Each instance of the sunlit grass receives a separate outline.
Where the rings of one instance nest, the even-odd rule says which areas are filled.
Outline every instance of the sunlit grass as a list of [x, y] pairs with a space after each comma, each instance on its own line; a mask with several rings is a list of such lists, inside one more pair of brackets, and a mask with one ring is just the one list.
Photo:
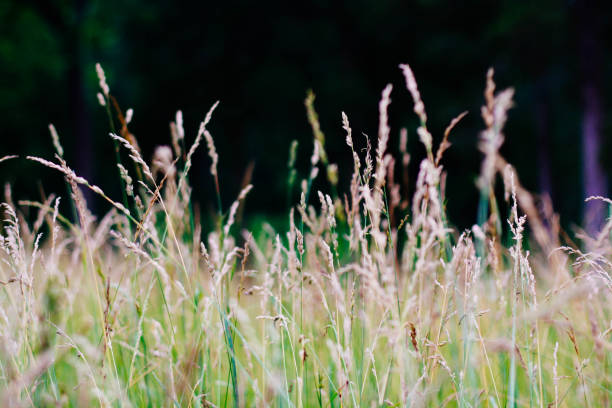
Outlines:
[[[279, 162], [279, 172], [286, 172], [288, 195], [277, 199], [291, 204], [282, 229], [271, 227], [283, 223], [254, 219], [252, 231], [241, 229], [242, 213], [251, 188], [248, 177], [230, 208], [223, 208], [216, 164], [231, 154], [217, 151], [207, 127], [217, 103], [207, 113], [193, 142], [187, 144], [180, 111], [171, 125], [170, 145], [157, 148], [151, 163], [143, 158], [129, 127], [132, 114], [120, 112], [98, 65], [101, 91], [97, 98], [107, 111], [119, 178], [123, 193], [118, 201], [75, 173], [64, 159], [58, 132], [50, 131], [57, 154], [54, 159], [26, 157], [66, 176], [67, 190], [35, 201], [13, 202], [8, 193], [3, 209], [4, 227], [0, 242], [0, 406], [186, 406], [381, 407], [385, 406], [536, 407], [608, 406], [610, 397], [611, 269], [610, 223], [598, 237], [581, 236], [581, 246], [561, 240], [558, 218], [520, 185], [518, 174], [499, 154], [513, 90], [495, 91], [492, 69], [487, 76], [480, 148], [484, 156], [476, 193], [481, 195], [475, 225], [468, 231], [457, 231], [445, 215], [443, 156], [452, 130], [466, 113], [454, 118], [439, 142], [428, 130], [426, 113], [411, 68], [401, 65], [420, 125], [416, 131], [426, 150], [410, 198], [395, 178], [410, 164], [403, 130], [397, 162], [390, 153], [391, 130], [387, 113], [394, 90], [390, 84], [382, 90], [378, 136], [361, 147], [354, 142], [348, 116], [339, 115], [354, 162], [349, 190], [339, 192], [337, 167], [326, 151], [312, 92], [305, 98], [306, 114], [314, 134], [309, 172], [301, 179], [295, 167], [296, 155], [305, 153], [292, 144], [288, 162]], [[206, 145], [219, 213], [205, 226], [193, 205], [188, 173], [202, 143]], [[89, 189], [113, 206], [108, 214], [96, 219], [88, 210], [81, 188]], [[503, 199], [493, 193], [501, 178], [505, 192]], [[313, 190], [314, 185], [328, 185], [326, 191]], [[290, 202], [294, 191], [300, 194], [299, 202]]]

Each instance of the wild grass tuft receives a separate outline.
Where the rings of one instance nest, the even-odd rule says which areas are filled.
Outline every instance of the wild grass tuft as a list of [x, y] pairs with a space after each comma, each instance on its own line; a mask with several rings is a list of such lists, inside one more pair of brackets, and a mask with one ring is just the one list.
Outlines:
[[[467, 113], [456, 116], [440, 138], [429, 132], [424, 104], [412, 68], [401, 64], [407, 91], [387, 85], [382, 91], [378, 112], [379, 124], [377, 140], [354, 139], [348, 114], [338, 115], [353, 162], [353, 175], [341, 175], [325, 149], [325, 138], [314, 107], [315, 95], [309, 91], [304, 105], [313, 133], [310, 170], [301, 177], [296, 166], [297, 142], [292, 143], [287, 166], [279, 163], [279, 171], [287, 172], [288, 228], [278, 231], [265, 222], [253, 233], [243, 228], [241, 215], [251, 190], [250, 169], [234, 202], [226, 209], [222, 204], [217, 165], [227, 155], [215, 148], [214, 137], [207, 127], [219, 102], [206, 113], [196, 135], [186, 135], [180, 110], [171, 124], [170, 145], [157, 147], [151, 163], [144, 158], [129, 127], [134, 111], [121, 112], [99, 64], [100, 104], [106, 109], [123, 197], [116, 200], [91, 181], [78, 176], [64, 156], [58, 132], [50, 125], [55, 158], [25, 157], [65, 176], [69, 195], [14, 203], [7, 187], [1, 210], [3, 225], [0, 241], [0, 406], [224, 407], [228, 406], [337, 407], [503, 406], [512, 407], [609, 406], [611, 393], [612, 269], [611, 220], [596, 237], [580, 236], [579, 245], [565, 239], [551, 205], [522, 187], [516, 170], [499, 154], [513, 96], [512, 88], [497, 93], [492, 70], [486, 76], [480, 149], [484, 157], [475, 192], [481, 196], [472, 229], [459, 232], [447, 217], [445, 187], [444, 155], [451, 146], [452, 130]], [[416, 131], [427, 152], [411, 182], [407, 165], [418, 158], [407, 151], [407, 131], [403, 129], [397, 142], [389, 120], [393, 92], [410, 92], [420, 124]], [[218, 208], [213, 220], [202, 219], [191, 198], [189, 172], [194, 160], [208, 160]], [[88, 189], [109, 203], [111, 210], [100, 218], [91, 213], [80, 188]], [[351, 181], [347, 192], [338, 191], [339, 176]], [[63, 214], [59, 203], [71, 202], [74, 215]], [[495, 183], [504, 183], [505, 197], [495, 195]], [[398, 166], [391, 149], [399, 144]], [[0, 161], [19, 160], [16, 156], [3, 156]], [[198, 150], [204, 141], [208, 156]]]

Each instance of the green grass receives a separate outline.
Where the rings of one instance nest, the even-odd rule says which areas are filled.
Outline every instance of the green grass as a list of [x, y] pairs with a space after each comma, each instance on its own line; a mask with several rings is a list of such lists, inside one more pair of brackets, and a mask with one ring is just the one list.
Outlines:
[[[101, 94], [113, 130], [118, 122], [123, 129], [108, 142], [117, 145], [123, 195], [119, 202], [73, 172], [60, 155], [54, 161], [29, 158], [65, 175], [69, 194], [61, 199], [71, 205], [76, 216], [59, 212], [59, 197], [52, 195], [39, 202], [24, 201], [4, 204], [0, 261], [0, 406], [225, 407], [229, 406], [330, 407], [504, 406], [509, 407], [608, 406], [611, 392], [609, 363], [612, 327], [610, 240], [604, 233], [598, 241], [584, 237], [580, 247], [560, 240], [555, 217], [543, 220], [513, 168], [499, 154], [507, 112], [512, 102], [512, 90], [495, 93], [492, 70], [488, 76], [483, 111], [484, 129], [479, 147], [484, 155], [479, 184], [480, 204], [474, 211], [476, 225], [469, 231], [457, 231], [446, 217], [442, 176], [446, 170], [441, 159], [453, 122], [439, 144], [427, 129], [427, 118], [410, 67], [402, 66], [420, 123], [418, 133], [427, 150], [409, 197], [393, 179], [408, 162], [393, 159], [387, 148], [390, 135], [386, 114], [392, 87], [385, 88], [379, 108], [380, 128], [374, 150], [354, 146], [347, 116], [342, 121], [355, 162], [349, 191], [338, 191], [337, 167], [325, 152], [325, 139], [317, 119], [312, 92], [306, 98], [307, 117], [314, 131], [310, 173], [301, 178], [294, 167], [298, 144], [292, 145], [289, 161], [278, 164], [287, 177], [289, 213], [279, 218], [251, 217], [244, 230], [240, 220], [250, 186], [227, 208], [222, 208], [216, 163], [219, 158], [207, 128], [213, 106], [188, 150], [182, 132], [182, 115], [172, 126], [172, 149], [158, 149], [151, 164], [144, 162], [128, 128], [129, 122], [117, 109], [109, 90]], [[202, 160], [196, 148], [206, 141], [219, 211], [206, 231], [191, 201], [188, 174], [192, 160]], [[89, 188], [114, 206], [106, 216], [95, 219], [87, 210], [80, 188]], [[491, 193], [501, 179], [508, 194], [503, 200]], [[315, 180], [325, 178], [329, 193], [311, 190]], [[292, 192], [300, 190], [301, 200], [291, 203]]]

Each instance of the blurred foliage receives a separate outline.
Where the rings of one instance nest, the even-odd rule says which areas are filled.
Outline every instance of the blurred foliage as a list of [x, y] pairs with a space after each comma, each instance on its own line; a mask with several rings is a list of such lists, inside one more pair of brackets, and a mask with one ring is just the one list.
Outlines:
[[[393, 0], [371, 1], [252, 2], [237, 0], [216, 3], [130, 0], [56, 0], [27, 2], [6, 0], [0, 3], [0, 117], [3, 154], [53, 156], [47, 124], [53, 122], [59, 131], [68, 159], [80, 172], [119, 198], [115, 173], [108, 168], [114, 157], [104, 111], [96, 103], [97, 82], [93, 64], [102, 62], [110, 87], [123, 109], [135, 108], [131, 127], [148, 159], [157, 144], [169, 144], [169, 124], [177, 109], [183, 109], [187, 139], [190, 144], [207, 109], [218, 99], [222, 101], [210, 125], [219, 153], [223, 201], [233, 201], [249, 162], [255, 161], [254, 190], [249, 199], [249, 213], [281, 213], [286, 209], [287, 156], [292, 139], [300, 140], [297, 167], [301, 178], [307, 171], [313, 141], [302, 103], [307, 89], [313, 89], [330, 160], [339, 164], [341, 180], [348, 182], [352, 164], [341, 126], [340, 111], [348, 113], [358, 146], [366, 145], [360, 134], [377, 135], [377, 105], [381, 90], [389, 81], [394, 84], [390, 114], [392, 129], [391, 147], [396, 151], [401, 127], [408, 127], [413, 176], [424, 152], [415, 134], [417, 122], [397, 64], [408, 63], [413, 67], [430, 119], [429, 127], [438, 139], [450, 119], [467, 108], [470, 113], [451, 135], [453, 146], [443, 161], [448, 172], [447, 197], [450, 216], [460, 228], [473, 224], [478, 196], [474, 183], [482, 158], [476, 147], [478, 132], [484, 127], [479, 115], [486, 69], [493, 65], [499, 87], [515, 86], [517, 105], [510, 115], [503, 154], [517, 167], [524, 185], [534, 191], [541, 191], [541, 154], [549, 155], [553, 201], [566, 221], [578, 221], [582, 197], [580, 173], [580, 107], [576, 24], [572, 14], [573, 2], [546, 0], [536, 2], [490, 1]], [[2, 179], [11, 183], [17, 197], [39, 198], [44, 184], [45, 193], [65, 191], [60, 176], [23, 159], [1, 164]], [[193, 171], [194, 194], [205, 210], [214, 204], [213, 184], [208, 172], [208, 157], [200, 150]], [[605, 2], [598, 13], [603, 22], [610, 17], [611, 7]], [[601, 33], [605, 48], [609, 48], [609, 26]], [[606, 55], [603, 78], [610, 77], [610, 58]], [[609, 95], [610, 84], [606, 81], [603, 95]], [[610, 153], [609, 141], [602, 155]]]

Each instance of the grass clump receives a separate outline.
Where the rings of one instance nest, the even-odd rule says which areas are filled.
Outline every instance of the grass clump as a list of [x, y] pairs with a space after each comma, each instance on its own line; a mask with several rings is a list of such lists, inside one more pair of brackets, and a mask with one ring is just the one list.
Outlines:
[[[75, 218], [59, 212], [60, 196], [52, 195], [39, 202], [12, 202], [9, 189], [2, 207], [4, 226], [0, 241], [0, 406], [184, 406], [188, 407], [229, 406], [338, 407], [471, 406], [511, 407], [608, 406], [610, 397], [611, 267], [610, 222], [596, 238], [583, 235], [581, 245], [561, 241], [558, 217], [521, 186], [517, 174], [499, 153], [513, 90], [495, 91], [492, 70], [488, 72], [482, 116], [485, 124], [479, 147], [484, 155], [478, 186], [480, 194], [477, 222], [471, 230], [456, 231], [445, 215], [443, 152], [449, 148], [449, 134], [465, 114], [453, 119], [439, 143], [435, 144], [414, 75], [408, 65], [400, 65], [420, 121], [417, 133], [426, 150], [410, 199], [395, 180], [395, 159], [388, 151], [390, 135], [387, 112], [391, 103], [392, 85], [383, 88], [376, 148], [368, 138], [364, 156], [353, 140], [349, 118], [342, 112], [341, 121], [354, 162], [349, 191], [338, 192], [338, 168], [327, 155], [311, 92], [306, 99], [307, 116], [314, 133], [310, 172], [300, 185], [295, 167], [297, 144], [292, 145], [287, 176], [289, 192], [300, 187], [302, 197], [289, 211], [286, 231], [264, 225], [256, 237], [235, 223], [252, 186], [247, 182], [229, 209], [221, 206], [217, 167], [220, 157], [207, 127], [217, 103], [207, 113], [192, 144], [187, 150], [181, 112], [171, 126], [171, 146], [158, 147], [150, 164], [144, 159], [129, 128], [132, 112], [122, 113], [112, 95], [101, 68], [97, 66], [101, 89], [97, 99], [107, 109], [123, 192], [120, 202], [74, 172], [65, 160], [57, 132], [51, 127], [56, 158], [26, 157], [64, 175]], [[192, 204], [189, 171], [200, 143], [207, 146], [219, 207], [213, 228], [206, 232]], [[89, 189], [113, 206], [100, 220], [89, 212], [81, 188]], [[406, 176], [409, 161], [404, 130], [400, 139], [401, 165]], [[331, 192], [311, 191], [320, 171], [326, 176]], [[498, 202], [494, 187], [501, 178], [506, 196]]]

